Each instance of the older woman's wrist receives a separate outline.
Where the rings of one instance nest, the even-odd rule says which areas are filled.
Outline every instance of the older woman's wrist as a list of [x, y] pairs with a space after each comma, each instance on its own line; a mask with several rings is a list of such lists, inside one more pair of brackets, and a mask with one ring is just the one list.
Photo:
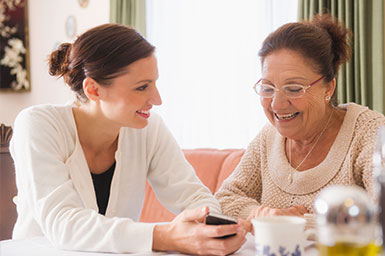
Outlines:
[[244, 219], [248, 219], [250, 214], [254, 209], [257, 209], [261, 206], [258, 204], [249, 204], [247, 205], [241, 209], [240, 213], [239, 211], [239, 216], [237, 217]]

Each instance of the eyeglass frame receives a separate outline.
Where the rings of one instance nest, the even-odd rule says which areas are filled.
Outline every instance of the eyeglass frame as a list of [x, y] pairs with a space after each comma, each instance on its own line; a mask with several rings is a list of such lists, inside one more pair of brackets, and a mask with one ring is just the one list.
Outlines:
[[[305, 95], [307, 89], [308, 89], [323, 79], [324, 79], [325, 76], [321, 76], [320, 78], [309, 84], [305, 86], [303, 85], [297, 84], [303, 88], [304, 92], [303, 94], [297, 97], [290, 97], [284, 93], [283, 93], [286, 97], [291, 98], [293, 99], [303, 97], [301, 96]], [[257, 85], [265, 78], [261, 78], [254, 84], [253, 88], [254, 90], [257, 94], [258, 95], [264, 98], [273, 98], [276, 92], [280, 91], [281, 90], [272, 85], [267, 84], [265, 85], [271, 87], [274, 91], [274, 93], [269, 97], [263, 96], [258, 93], [256, 89]], [[283, 87], [286, 86], [285, 84]]]

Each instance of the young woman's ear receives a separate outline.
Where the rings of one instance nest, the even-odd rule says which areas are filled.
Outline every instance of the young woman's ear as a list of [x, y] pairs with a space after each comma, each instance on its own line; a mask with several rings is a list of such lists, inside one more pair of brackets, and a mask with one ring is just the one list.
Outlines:
[[93, 79], [88, 77], [83, 80], [83, 90], [88, 99], [94, 101], [98, 101], [100, 98], [99, 89], [100, 85]]

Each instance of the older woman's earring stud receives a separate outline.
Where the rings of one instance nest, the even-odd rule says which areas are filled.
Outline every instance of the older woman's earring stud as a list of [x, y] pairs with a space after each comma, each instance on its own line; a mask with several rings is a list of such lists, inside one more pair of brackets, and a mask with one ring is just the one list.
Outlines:
[[331, 98], [328, 94], [325, 98], [326, 101], [329, 101]]

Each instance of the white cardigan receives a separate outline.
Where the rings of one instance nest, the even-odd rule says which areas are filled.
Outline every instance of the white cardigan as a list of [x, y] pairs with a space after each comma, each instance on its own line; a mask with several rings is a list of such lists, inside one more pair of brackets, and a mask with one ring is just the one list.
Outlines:
[[214, 212], [220, 212], [219, 205], [210, 192], [199, 180], [190, 164], [186, 161], [179, 147], [159, 116], [153, 113], [145, 129], [121, 128], [119, 135], [118, 149], [115, 155], [116, 167], [112, 181], [109, 201], [105, 216], [99, 214], [92, 179], [78, 136], [71, 105], [62, 106], [48, 105], [40, 105], [23, 110], [16, 119], [13, 137], [11, 143], [11, 153], [15, 163], [18, 193], [17, 202], [18, 219], [14, 228], [13, 238], [17, 239], [43, 235], [56, 246], [63, 249], [122, 253], [129, 252], [151, 251], [154, 224], [138, 222], [144, 198], [146, 178], [148, 179], [161, 203], [173, 212], [178, 213], [185, 209], [206, 205]]

